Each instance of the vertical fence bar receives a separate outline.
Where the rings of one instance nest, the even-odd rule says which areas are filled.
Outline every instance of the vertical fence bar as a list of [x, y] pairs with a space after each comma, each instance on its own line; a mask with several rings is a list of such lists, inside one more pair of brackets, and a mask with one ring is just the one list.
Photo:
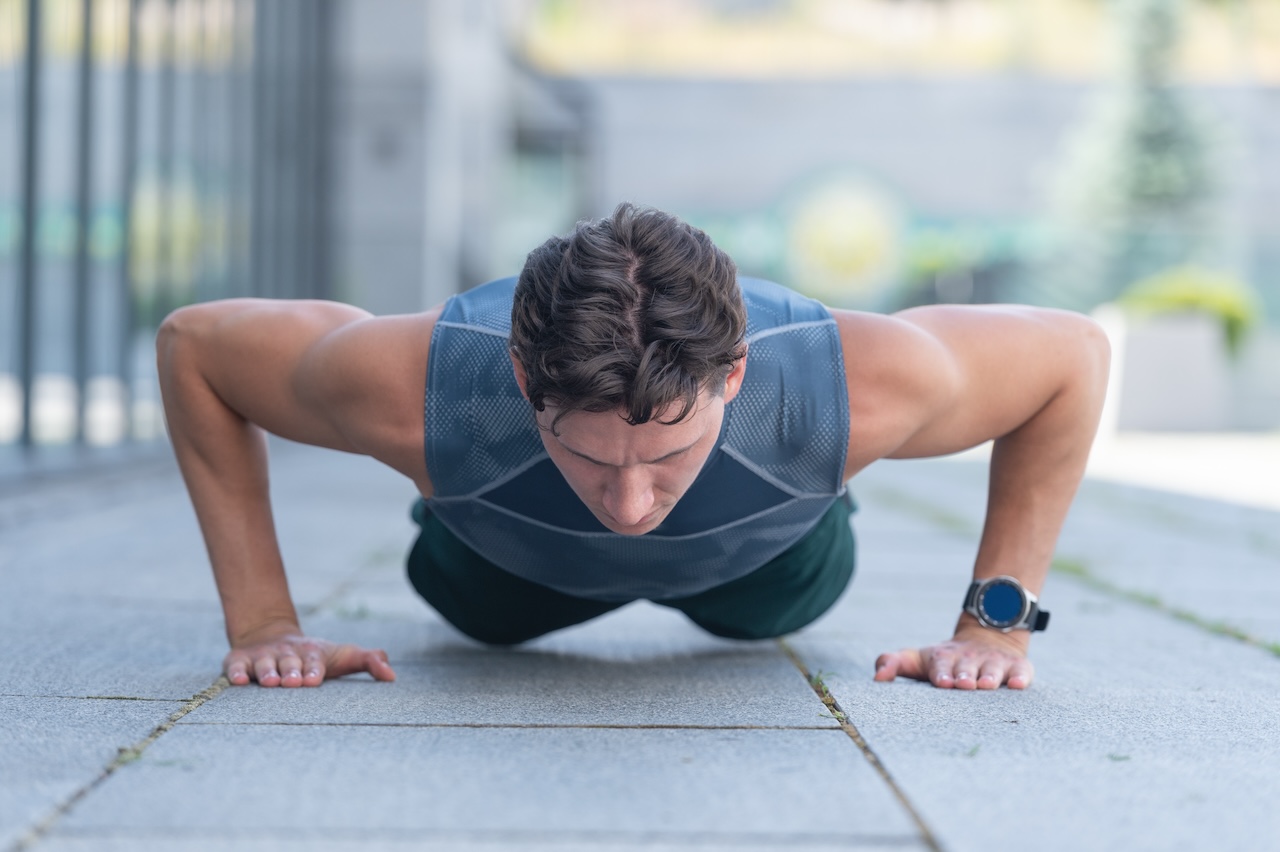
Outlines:
[[270, 5], [274, 8], [269, 32], [271, 60], [271, 74], [269, 78], [270, 104], [269, 122], [270, 134], [266, 150], [270, 204], [270, 232], [272, 237], [269, 268], [271, 296], [278, 298], [287, 298], [293, 295], [293, 282], [288, 270], [293, 256], [289, 242], [289, 206], [293, 199], [289, 191], [291, 187], [291, 165], [285, 161], [284, 154], [289, 141], [288, 47], [290, 19], [288, 15], [291, 5], [285, 0], [271, 0]]
[[269, 223], [268, 206], [270, 169], [266, 159], [270, 148], [268, 131], [269, 113], [268, 103], [270, 68], [269, 57], [271, 53], [267, 37], [270, 26], [270, 4], [254, 2], [252, 28], [252, 66], [248, 76], [251, 84], [252, 112], [251, 145], [249, 154], [251, 178], [250, 192], [251, 196], [250, 232], [251, 236], [251, 296], [272, 296], [270, 291], [268, 253], [273, 234], [268, 233]]
[[294, 297], [313, 297], [315, 293], [313, 258], [312, 252], [316, 242], [312, 224], [314, 220], [314, 163], [318, 132], [314, 105], [316, 81], [313, 72], [317, 10], [320, 4], [312, 2], [299, 7], [296, 20], [297, 48], [292, 66], [292, 77], [295, 82], [291, 94], [297, 104], [295, 136], [299, 153], [297, 164], [297, 184], [293, 230], [295, 255], [294, 272], [297, 282]]
[[188, 153], [192, 163], [193, 187], [197, 212], [197, 241], [194, 251], [194, 301], [204, 301], [210, 298], [212, 270], [214, 265], [209, 258], [210, 251], [225, 250], [224, 246], [210, 246], [212, 216], [210, 208], [212, 177], [212, 145], [206, 119], [208, 113], [215, 110], [212, 97], [211, 44], [208, 25], [209, 3], [205, 0], [195, 0], [193, 43], [197, 45], [195, 52], [198, 57], [192, 71], [192, 81], [188, 90], [194, 102], [190, 105], [192, 150]]
[[92, 220], [93, 191], [92, 142], [94, 126], [94, 104], [92, 78], [93, 60], [94, 0], [81, 0], [81, 50], [78, 87], [77, 194], [77, 238], [74, 271], [74, 331], [72, 344], [74, 348], [74, 378], [77, 389], [76, 440], [84, 444], [89, 364], [89, 325], [88, 321], [89, 283], [89, 248]]
[[155, 283], [154, 298], [147, 319], [147, 328], [155, 328], [167, 312], [175, 306], [174, 258], [175, 172], [174, 164], [177, 115], [176, 106], [177, 6], [176, 0], [165, 0], [164, 35], [161, 40], [158, 116], [158, 164], [159, 218], [157, 232], [157, 278]]
[[251, 276], [249, 218], [251, 203], [246, 200], [249, 166], [244, 157], [247, 136], [251, 131], [250, 122], [251, 114], [246, 104], [246, 65], [249, 59], [244, 36], [245, 22], [250, 19], [244, 8], [246, 0], [228, 0], [230, 19], [228, 23], [231, 51], [228, 68], [230, 75], [227, 96], [229, 146], [227, 154], [228, 206], [228, 248], [230, 263], [228, 270], [228, 295], [248, 295]]
[[138, 137], [138, 4], [141, 0], [127, 0], [127, 43], [122, 128], [123, 133], [122, 152], [123, 156], [122, 179], [122, 241], [120, 259], [121, 324], [118, 357], [118, 366], [125, 410], [126, 439], [134, 435], [132, 415], [133, 395], [132, 345], [137, 323], [133, 298], [133, 233]]
[[315, 7], [317, 18], [315, 56], [315, 115], [316, 155], [314, 172], [310, 177], [314, 184], [313, 195], [313, 262], [315, 294], [317, 298], [334, 299], [331, 275], [330, 220], [330, 156], [332, 103], [334, 99], [332, 66], [333, 0], [319, 0]]
[[256, 222], [255, 193], [256, 167], [254, 159], [256, 132], [256, 89], [253, 79], [253, 70], [258, 60], [253, 33], [258, 24], [255, 0], [236, 0], [240, 17], [237, 36], [241, 56], [237, 68], [237, 111], [241, 124], [236, 146], [234, 166], [237, 177], [237, 204], [240, 221], [239, 240], [239, 259], [241, 274], [237, 293], [243, 295], [253, 295], [255, 291], [255, 243], [257, 239], [254, 232]]
[[20, 251], [19, 282], [21, 294], [21, 313], [19, 323], [19, 379], [23, 398], [21, 443], [26, 449], [33, 446], [33, 402], [35, 347], [34, 332], [36, 309], [36, 279], [37, 201], [39, 158], [39, 112], [41, 57], [42, 53], [41, 0], [28, 0], [26, 62], [24, 85], [23, 126], [23, 145], [21, 159], [22, 203], [22, 239]]

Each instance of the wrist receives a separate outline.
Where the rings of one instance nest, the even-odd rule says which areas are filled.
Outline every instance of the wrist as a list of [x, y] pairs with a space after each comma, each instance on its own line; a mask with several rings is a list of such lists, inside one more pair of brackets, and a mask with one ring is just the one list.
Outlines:
[[228, 625], [227, 633], [229, 642], [232, 648], [242, 647], [272, 642], [286, 636], [301, 635], [302, 631], [296, 615], [286, 616], [282, 615], [262, 619], [234, 630]]
[[1028, 650], [1031, 635], [1030, 631], [1022, 630], [1005, 632], [982, 625], [975, 617], [968, 613], [962, 613], [958, 619], [954, 634], [954, 641], [978, 641], [990, 644], [996, 644], [1025, 656]]

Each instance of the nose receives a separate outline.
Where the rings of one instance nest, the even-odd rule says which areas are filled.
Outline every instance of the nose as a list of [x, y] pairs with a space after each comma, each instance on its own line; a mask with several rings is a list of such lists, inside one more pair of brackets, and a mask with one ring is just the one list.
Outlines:
[[642, 467], [621, 468], [606, 486], [603, 496], [603, 508], [620, 526], [634, 526], [646, 517], [653, 509], [655, 501], [652, 483]]

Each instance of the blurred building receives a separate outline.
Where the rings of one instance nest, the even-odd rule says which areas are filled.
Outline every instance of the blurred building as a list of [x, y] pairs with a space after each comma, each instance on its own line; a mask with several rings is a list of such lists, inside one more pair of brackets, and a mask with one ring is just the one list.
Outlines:
[[[1029, 301], [1070, 304], [1060, 278], [1046, 274], [1046, 207], [1070, 137], [1091, 108], [1099, 79], [1078, 48], [1102, 33], [1064, 39], [1062, 27], [1084, 9], [1100, 27], [1100, 8], [1082, 3], [894, 2], [883, 0], [284, 0], [0, 0], [0, 471], [162, 446], [152, 347], [155, 327], [168, 310], [192, 301], [233, 296], [341, 299], [380, 314], [424, 309], [464, 287], [517, 271], [529, 249], [582, 216], [603, 215], [622, 199], [661, 206], [707, 229], [749, 273], [772, 277], [834, 303], [883, 311], [933, 301]], [[1270, 154], [1280, 133], [1273, 41], [1260, 36], [1252, 48], [1258, 77], [1218, 78], [1185, 89], [1217, 126], [1231, 129], [1232, 177], [1226, 199], [1225, 268], [1255, 286], [1269, 320], [1228, 367], [1213, 428], [1276, 428], [1280, 421], [1280, 236], [1272, 210], [1280, 204], [1280, 176]], [[1271, 7], [1241, 0], [1258, 15], [1257, 33], [1280, 27]], [[1195, 32], [1202, 36], [1226, 12], [1200, 4]], [[1239, 28], [1222, 36], [1219, 51], [1242, 44]]]
[[490, 0], [0, 0], [0, 471], [69, 464], [151, 446], [164, 433], [154, 369], [153, 332], [168, 310], [194, 301], [239, 296], [339, 299], [378, 313], [420, 311], [464, 287], [510, 271], [523, 257], [504, 247], [534, 242], [571, 223], [581, 213], [581, 110], [572, 98], [513, 60], [507, 45], [515, 8]]

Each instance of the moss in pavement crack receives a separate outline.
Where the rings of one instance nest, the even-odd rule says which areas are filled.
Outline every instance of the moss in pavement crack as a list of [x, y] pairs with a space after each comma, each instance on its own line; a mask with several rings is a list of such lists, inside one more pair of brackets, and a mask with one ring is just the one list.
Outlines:
[[1248, 645], [1263, 649], [1280, 658], [1280, 642], [1270, 642], [1259, 638], [1238, 627], [1221, 620], [1211, 620], [1190, 611], [1169, 605], [1156, 595], [1120, 587], [1095, 575], [1084, 560], [1068, 557], [1061, 557], [1053, 559], [1052, 568], [1055, 573], [1072, 577], [1083, 585], [1112, 597], [1157, 611], [1216, 635], [1234, 639]]
[[147, 737], [133, 745], [119, 748], [116, 756], [93, 781], [77, 790], [48, 816], [21, 838], [13, 848], [15, 852], [29, 849], [48, 833], [60, 818], [67, 813], [83, 798], [120, 768], [141, 758], [146, 749], [164, 734], [173, 728], [179, 720], [215, 697], [230, 685], [226, 678], [220, 676], [211, 686], [195, 694], [150, 733]]

